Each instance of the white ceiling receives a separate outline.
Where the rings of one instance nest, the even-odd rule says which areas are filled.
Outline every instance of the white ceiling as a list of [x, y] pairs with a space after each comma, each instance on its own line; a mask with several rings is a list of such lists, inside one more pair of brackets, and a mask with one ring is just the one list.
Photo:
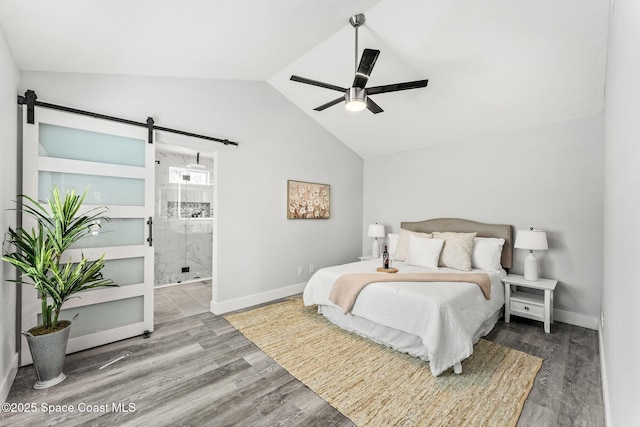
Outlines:
[[[28, 0], [0, 0], [0, 25], [20, 70], [229, 79], [265, 80], [364, 158], [478, 137], [565, 120], [602, 111], [604, 86], [609, 0], [277, 0], [212, 1], [208, 0]], [[337, 92], [289, 81], [291, 73], [345, 87], [352, 83], [354, 68], [354, 31], [347, 21], [352, 14], [365, 12], [367, 22], [360, 30], [360, 46], [382, 50], [367, 86], [372, 86], [429, 78], [428, 88], [372, 96], [385, 111], [376, 115], [366, 111], [350, 113], [339, 104], [319, 113], [312, 109], [341, 95]]]

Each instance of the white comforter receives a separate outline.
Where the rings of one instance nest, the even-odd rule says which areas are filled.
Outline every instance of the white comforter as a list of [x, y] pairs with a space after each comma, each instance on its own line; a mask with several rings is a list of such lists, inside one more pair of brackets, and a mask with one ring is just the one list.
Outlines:
[[[486, 272], [491, 276], [491, 299], [486, 301], [478, 285], [470, 283], [440, 282], [419, 283], [413, 282], [374, 283], [366, 287], [359, 295], [350, 313], [343, 316], [352, 316], [361, 317], [378, 324], [414, 335], [420, 338], [425, 348], [424, 353], [417, 356], [429, 361], [432, 374], [436, 376], [455, 364], [460, 362], [472, 354], [474, 341], [478, 339], [478, 333], [504, 304], [504, 289], [501, 280], [506, 274], [503, 270], [495, 271], [473, 270], [473, 272]], [[374, 261], [358, 262], [320, 269], [310, 279], [304, 291], [303, 297], [305, 305], [324, 305], [338, 307], [328, 299], [332, 285], [339, 276], [346, 273], [367, 272], [374, 272], [380, 263], [379, 259]], [[432, 272], [437, 271], [396, 262], [393, 265], [401, 272]], [[459, 271], [441, 267], [438, 272], [461, 273]], [[490, 329], [481, 333], [487, 334]]]

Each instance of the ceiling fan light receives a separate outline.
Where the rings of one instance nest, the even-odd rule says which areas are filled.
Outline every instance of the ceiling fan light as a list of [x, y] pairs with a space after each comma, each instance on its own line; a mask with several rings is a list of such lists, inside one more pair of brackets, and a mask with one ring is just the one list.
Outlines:
[[366, 108], [366, 93], [364, 89], [356, 87], [350, 87], [349, 92], [345, 98], [345, 108], [350, 111], [361, 111]]
[[361, 111], [365, 109], [366, 108], [366, 104], [367, 103], [362, 100], [358, 99], [351, 99], [353, 100], [348, 100], [345, 105], [345, 108], [350, 111]]

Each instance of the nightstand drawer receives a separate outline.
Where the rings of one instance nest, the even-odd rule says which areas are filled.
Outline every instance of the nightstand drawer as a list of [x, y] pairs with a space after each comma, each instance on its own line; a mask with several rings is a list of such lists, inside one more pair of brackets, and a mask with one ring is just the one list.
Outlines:
[[525, 303], [511, 299], [510, 304], [510, 311], [516, 313], [520, 313], [538, 317], [544, 319], [544, 306], [536, 304], [529, 303]]

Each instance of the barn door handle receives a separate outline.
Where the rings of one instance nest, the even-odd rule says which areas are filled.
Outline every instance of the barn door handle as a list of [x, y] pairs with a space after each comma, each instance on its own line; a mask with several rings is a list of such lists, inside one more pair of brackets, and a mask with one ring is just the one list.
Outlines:
[[148, 232], [149, 237], [145, 240], [149, 243], [150, 248], [152, 246], [152, 242], [153, 240], [152, 236], [153, 230], [153, 224], [152, 217], [149, 217], [148, 221], [146, 222], [148, 226], [149, 229]]

